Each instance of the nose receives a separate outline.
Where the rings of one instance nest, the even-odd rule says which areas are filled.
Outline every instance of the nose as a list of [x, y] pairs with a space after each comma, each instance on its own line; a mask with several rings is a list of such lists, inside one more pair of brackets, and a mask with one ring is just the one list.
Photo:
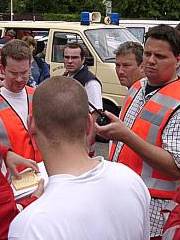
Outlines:
[[148, 62], [154, 64], [155, 62], [155, 56], [152, 54], [151, 54], [148, 59]]
[[70, 56], [67, 61], [69, 63], [71, 63], [72, 62], [72, 58]]
[[22, 75], [20, 74], [19, 73], [16, 79], [17, 82], [21, 82], [24, 81]]
[[116, 68], [116, 72], [120, 74], [120, 73], [124, 73], [124, 69], [123, 66], [117, 66]]

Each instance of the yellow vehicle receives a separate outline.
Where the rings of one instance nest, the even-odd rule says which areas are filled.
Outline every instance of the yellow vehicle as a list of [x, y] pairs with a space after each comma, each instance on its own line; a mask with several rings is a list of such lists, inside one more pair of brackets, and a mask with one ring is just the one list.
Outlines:
[[45, 58], [50, 67], [51, 76], [56, 75], [62, 75], [65, 70], [63, 62], [63, 48], [66, 43], [74, 42], [78, 42], [82, 44], [87, 52], [86, 63], [90, 69], [102, 83], [103, 99], [104, 109], [106, 109], [117, 114], [122, 104], [127, 91], [126, 87], [121, 86], [115, 72], [115, 58], [114, 51], [120, 43], [127, 41], [138, 41], [127, 29], [116, 25], [109, 25], [97, 23], [91, 23], [88, 25], [83, 25], [79, 22], [46, 21], [7, 21], [9, 22], [0, 21], [0, 29], [2, 36], [10, 29], [14, 29], [19, 39], [22, 32], [31, 31], [37, 40], [38, 41], [46, 41], [46, 53]]

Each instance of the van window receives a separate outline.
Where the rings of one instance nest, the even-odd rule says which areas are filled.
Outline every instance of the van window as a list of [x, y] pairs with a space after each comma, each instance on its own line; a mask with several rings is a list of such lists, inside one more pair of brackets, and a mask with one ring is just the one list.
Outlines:
[[49, 32], [47, 31], [41, 30], [43, 31], [37, 30], [33, 30], [32, 33], [34, 37], [35, 40], [40, 40], [40, 42], [42, 38], [48, 37]]
[[53, 41], [52, 62], [64, 62], [63, 55], [64, 48], [66, 44], [76, 42], [82, 45], [86, 53], [87, 58], [88, 57], [92, 56], [91, 55], [89, 51], [83, 42], [81, 38], [78, 34], [74, 33], [62, 32], [55, 32], [53, 37]]
[[146, 27], [127, 27], [128, 30], [142, 43], [144, 42], [145, 28]]
[[87, 37], [99, 56], [102, 60], [103, 61], [114, 62], [115, 60], [115, 56], [114, 52], [118, 47], [120, 44], [131, 39], [131, 41], [138, 41], [127, 29], [117, 28], [110, 28], [108, 29], [100, 29], [86, 30], [85, 33]]

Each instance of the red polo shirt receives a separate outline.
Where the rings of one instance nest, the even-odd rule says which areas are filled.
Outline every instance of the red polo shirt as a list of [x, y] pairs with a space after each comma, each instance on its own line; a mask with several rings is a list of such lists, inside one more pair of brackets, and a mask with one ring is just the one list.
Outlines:
[[[8, 238], [8, 234], [9, 226], [14, 217], [18, 214], [19, 211], [18, 211], [14, 197], [14, 195], [10, 185], [6, 178], [2, 173], [0, 170], [0, 240], [5, 240]], [[18, 201], [18, 203], [25, 207], [38, 198], [34, 197], [36, 196], [32, 197], [27, 197]], [[1, 145], [0, 146], [0, 154], [2, 155], [3, 159], [6, 159], [6, 156], [9, 149]]]

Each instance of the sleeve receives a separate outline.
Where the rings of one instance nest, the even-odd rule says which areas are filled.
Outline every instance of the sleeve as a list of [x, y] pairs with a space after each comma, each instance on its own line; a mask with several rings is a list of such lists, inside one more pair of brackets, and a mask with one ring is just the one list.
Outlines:
[[34, 59], [36, 62], [38, 66], [40, 72], [40, 76], [38, 80], [38, 84], [37, 85], [39, 84], [46, 79], [50, 77], [50, 69], [49, 64], [46, 63], [45, 60], [42, 59], [42, 58], [35, 56]]
[[50, 72], [49, 65], [45, 62], [44, 61], [43, 68], [43, 80], [44, 80], [50, 77]]
[[[57, 234], [57, 229], [54, 228], [54, 220], [47, 215], [42, 211], [34, 211], [35, 209], [30, 208], [32, 209], [27, 209], [27, 211], [22, 211], [22, 213], [17, 216], [12, 222], [10, 226], [8, 238], [10, 240], [25, 240], [23, 239], [30, 240], [40, 240], [59, 239], [57, 240], [64, 239], [69, 239], [65, 237], [63, 237], [64, 235], [65, 230], [63, 230], [58, 227], [58, 232]], [[57, 220], [56, 218], [55, 221]]]
[[[180, 202], [177, 202], [175, 206], [175, 201], [174, 203], [175, 208], [171, 210], [168, 218], [164, 226], [163, 230], [163, 234], [162, 239], [165, 240], [179, 240], [180, 238], [180, 217], [179, 219], [180, 213]], [[180, 197], [180, 192], [177, 192], [177, 197]], [[173, 203], [172, 201], [171, 203]]]
[[0, 172], [0, 239], [7, 239], [8, 230], [10, 222], [11, 222], [18, 213], [18, 210], [15, 203], [13, 192], [5, 176]]
[[[91, 102], [96, 108], [100, 110], [103, 109], [102, 96], [102, 92], [100, 83], [96, 80], [92, 80], [87, 83], [86, 83], [85, 87], [88, 97], [89, 102]], [[94, 109], [90, 108], [90, 112], [91, 111]]]
[[26, 197], [22, 199], [17, 200], [16, 203], [21, 205], [23, 208], [23, 209], [33, 202], [38, 199], [36, 196], [29, 196], [27, 197]]
[[166, 126], [163, 131], [162, 136], [162, 148], [170, 153], [173, 157], [176, 164], [179, 169], [180, 167], [180, 109], [178, 109], [169, 120]]

